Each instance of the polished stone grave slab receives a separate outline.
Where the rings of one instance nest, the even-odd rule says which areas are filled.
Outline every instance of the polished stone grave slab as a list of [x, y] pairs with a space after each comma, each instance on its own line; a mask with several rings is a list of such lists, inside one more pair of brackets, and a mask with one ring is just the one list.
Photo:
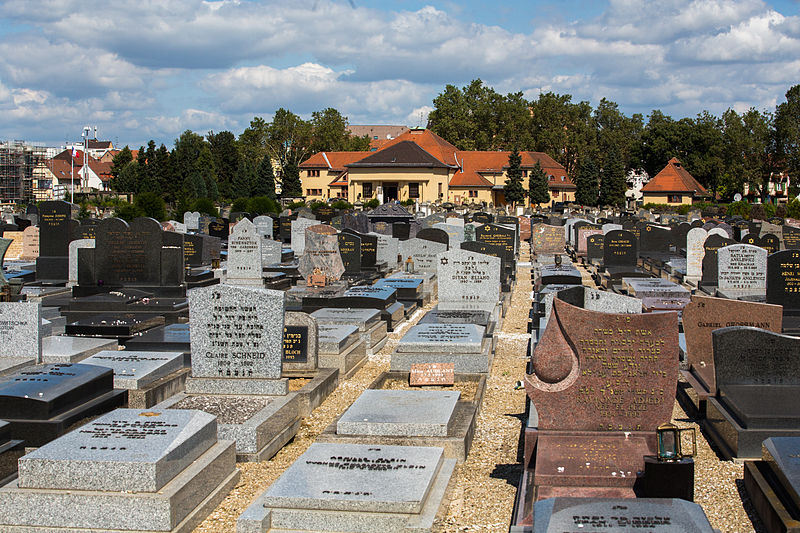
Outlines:
[[752, 503], [766, 530], [771, 533], [796, 531], [800, 526], [800, 437], [770, 437], [763, 442], [761, 460], [745, 462], [744, 484]]
[[124, 341], [126, 350], [147, 351], [161, 351], [190, 352], [190, 327], [188, 323], [180, 323], [178, 324], [171, 324], [157, 327], [136, 335]]
[[412, 364], [431, 363], [453, 363], [455, 372], [462, 373], [477, 373], [488, 372], [493, 356], [493, 339], [485, 336], [486, 327], [474, 324], [446, 324], [424, 323], [413, 326], [401, 340], [391, 358], [390, 368], [394, 371], [409, 371]]
[[78, 362], [100, 351], [107, 350], [116, 350], [118, 346], [118, 341], [113, 339], [83, 337], [61, 336], [50, 336], [43, 339], [42, 343], [43, 363], [73, 363]]
[[144, 388], [159, 379], [184, 368], [184, 353], [172, 352], [160, 352], [130, 351], [124, 350], [122, 351], [102, 351], [83, 360], [81, 364], [89, 364], [113, 369], [114, 375], [114, 388], [135, 390]]
[[413, 390], [368, 390], [364, 391], [340, 418], [337, 423], [337, 434], [348, 435], [407, 436], [447, 436], [456, 405], [460, 397], [460, 392]]

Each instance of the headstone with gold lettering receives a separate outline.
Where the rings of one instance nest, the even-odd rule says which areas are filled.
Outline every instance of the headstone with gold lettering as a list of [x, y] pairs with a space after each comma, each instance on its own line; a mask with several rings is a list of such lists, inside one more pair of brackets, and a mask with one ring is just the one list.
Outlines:
[[39, 223], [40, 233], [39, 256], [36, 261], [37, 265], [36, 279], [54, 282], [68, 280], [68, 246], [74, 230], [78, 227], [78, 222], [72, 219], [73, 205], [64, 201], [46, 201], [39, 206]]

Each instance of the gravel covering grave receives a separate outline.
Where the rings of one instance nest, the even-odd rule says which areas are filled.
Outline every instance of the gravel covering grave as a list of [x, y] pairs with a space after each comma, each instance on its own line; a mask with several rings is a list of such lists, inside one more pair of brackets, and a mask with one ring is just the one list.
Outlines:
[[[530, 267], [519, 265], [517, 273], [517, 283], [499, 340], [472, 447], [466, 462], [458, 466], [451, 482], [448, 508], [435, 524], [435, 532], [508, 531], [514, 500], [521, 471], [519, 449], [525, 402], [525, 390], [514, 390], [514, 383], [522, 377], [525, 369], [526, 331], [531, 292]], [[336, 391], [302, 423], [296, 437], [270, 460], [257, 463], [240, 463], [241, 481], [211, 515], [194, 531], [204, 533], [229, 533], [235, 531], [235, 522], [243, 510], [296, 460], [325, 428], [344, 412], [381, 372], [388, 370], [390, 355], [405, 331], [435, 305], [435, 300], [389, 335], [389, 340], [381, 352], [373, 356], [351, 379], [341, 382]], [[729, 461], [721, 461], [698, 430], [695, 482], [695, 501], [703, 507], [713, 527], [725, 533], [762, 532], [763, 528], [754, 513], [743, 487], [743, 466]], [[686, 416], [676, 402], [673, 417], [676, 424], [682, 427], [698, 426]], [[579, 267], [585, 284], [593, 286], [589, 274]], [[529, 261], [528, 255], [522, 255], [521, 262]]]
[[219, 424], [242, 424], [259, 411], [268, 405], [270, 401], [268, 398], [253, 396], [244, 396], [240, 397], [192, 395], [185, 398], [171, 408], [176, 409], [198, 409], [216, 416]]

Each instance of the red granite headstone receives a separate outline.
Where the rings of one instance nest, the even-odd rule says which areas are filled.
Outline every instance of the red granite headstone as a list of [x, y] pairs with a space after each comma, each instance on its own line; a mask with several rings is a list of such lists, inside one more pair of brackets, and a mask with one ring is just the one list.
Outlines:
[[438, 385], [454, 385], [454, 363], [422, 363], [420, 364], [412, 364], [410, 369], [409, 386]]

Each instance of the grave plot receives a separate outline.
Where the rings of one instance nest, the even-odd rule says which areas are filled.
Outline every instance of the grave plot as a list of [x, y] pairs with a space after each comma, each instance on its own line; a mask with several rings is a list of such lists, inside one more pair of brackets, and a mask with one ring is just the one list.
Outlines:
[[410, 371], [411, 365], [423, 363], [453, 363], [457, 373], [485, 373], [489, 371], [493, 357], [492, 340], [485, 337], [485, 327], [474, 324], [439, 324], [425, 323], [411, 327], [401, 340], [392, 356], [390, 370], [395, 371]]
[[191, 351], [190, 340], [190, 328], [188, 323], [186, 324], [171, 324], [163, 326], [159, 326], [138, 334], [124, 341], [125, 350], [142, 351], [155, 351], [178, 352], [188, 353]]
[[379, 310], [369, 309], [335, 308], [321, 308], [310, 315], [321, 325], [353, 325], [358, 327], [361, 337], [364, 341], [368, 355], [373, 355], [379, 352], [388, 341], [388, 332], [387, 323], [380, 318], [381, 314]]
[[128, 390], [128, 406], [134, 408], [148, 408], [184, 390], [189, 370], [186, 366], [188, 362], [183, 353], [175, 352], [124, 351], [101, 351], [83, 360], [82, 364], [94, 365], [112, 369], [114, 376], [114, 388]]
[[31, 366], [4, 377], [0, 381], [0, 412], [9, 425], [11, 438], [25, 441], [25, 445], [30, 447], [41, 446], [63, 434], [70, 426], [88, 417], [95, 416], [120, 406], [126, 401], [126, 391], [113, 389], [113, 374], [110, 369], [80, 364], [45, 364]]
[[10, 429], [12, 428], [8, 422], [0, 420], [0, 484], [4, 484], [11, 480], [8, 478], [15, 475], [17, 470], [18, 459], [24, 455], [24, 441], [12, 438]]
[[621, 286], [627, 294], [641, 300], [645, 311], [670, 310], [680, 311], [690, 302], [691, 291], [678, 284], [661, 278], [654, 279], [636, 278], [623, 278]]
[[395, 446], [369, 444], [313, 443], [283, 474], [268, 490], [254, 501], [240, 517], [237, 523], [237, 531], [277, 532], [283, 530], [343, 532], [384, 531], [429, 531], [440, 507], [456, 461], [444, 458], [443, 450], [437, 447]]
[[118, 341], [111, 339], [81, 337], [59, 336], [50, 336], [44, 338], [42, 342], [42, 358], [44, 363], [76, 363], [100, 351], [107, 350], [116, 350], [118, 347]]
[[789, 437], [800, 436], [800, 402], [796, 401], [800, 393], [800, 374], [798, 370], [800, 347], [800, 338], [775, 333], [757, 328], [741, 326], [734, 326], [715, 330], [712, 334], [716, 396], [708, 398], [704, 429], [725, 458], [752, 459], [761, 457], [761, 442], [770, 437]]
[[701, 419], [705, 417], [708, 398], [716, 395], [715, 368], [712, 341], [712, 332], [717, 329], [734, 326], [745, 326], [756, 327], [778, 333], [782, 331], [782, 310], [781, 306], [693, 295], [690, 303], [684, 309], [682, 315], [683, 334], [685, 338], [685, 359], [688, 369], [680, 371], [686, 382], [678, 385], [677, 400], [691, 417]]
[[338, 324], [323, 324], [318, 327], [319, 335], [319, 364], [321, 368], [333, 368], [338, 369], [341, 379], [348, 379], [363, 365], [367, 358], [366, 342], [362, 338], [358, 326]]
[[26, 455], [19, 462], [19, 477], [0, 488], [0, 529], [7, 531], [44, 531], [85, 532], [98, 530], [189, 532], [204, 519], [238, 482], [239, 472], [235, 467], [234, 442], [217, 441], [216, 417], [199, 411], [145, 411], [133, 409], [117, 409]]
[[0, 302], [0, 375], [10, 373], [41, 361], [42, 353], [42, 342], [41, 329], [42, 321], [40, 304], [27, 302]]
[[800, 521], [800, 437], [770, 437], [763, 442], [760, 460], [745, 462], [744, 485], [759, 516], [769, 532], [790, 532], [796, 530]]

